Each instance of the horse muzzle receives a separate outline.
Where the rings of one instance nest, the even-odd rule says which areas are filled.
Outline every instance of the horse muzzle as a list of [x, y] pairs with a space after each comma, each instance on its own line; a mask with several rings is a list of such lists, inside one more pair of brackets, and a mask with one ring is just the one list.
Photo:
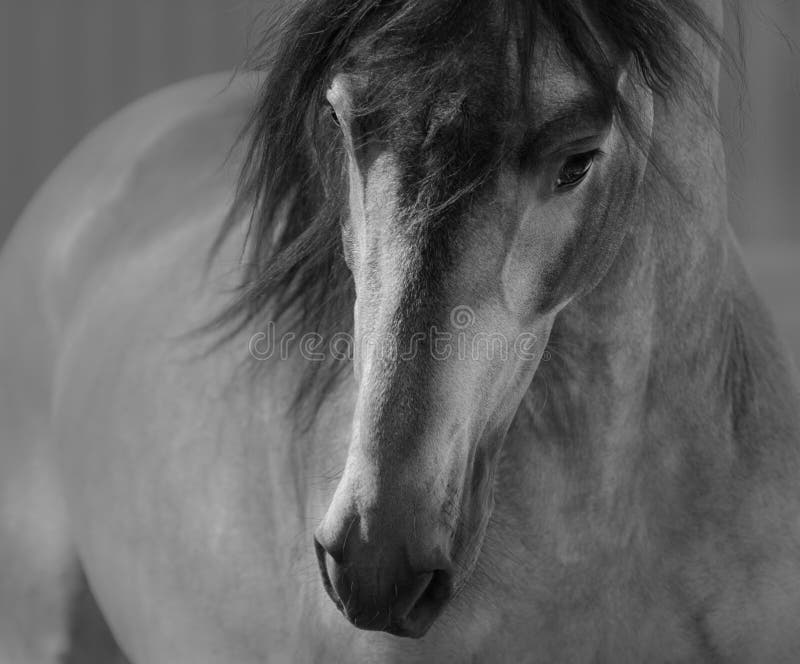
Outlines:
[[374, 528], [362, 529], [363, 520], [355, 513], [346, 519], [326, 518], [314, 538], [316, 553], [324, 586], [329, 596], [343, 614], [355, 627], [366, 630], [384, 631], [397, 636], [420, 638], [425, 634], [445, 607], [452, 594], [452, 566], [440, 545], [415, 537], [413, 545], [404, 544], [399, 536], [403, 531], [402, 527], [385, 529], [378, 535]]

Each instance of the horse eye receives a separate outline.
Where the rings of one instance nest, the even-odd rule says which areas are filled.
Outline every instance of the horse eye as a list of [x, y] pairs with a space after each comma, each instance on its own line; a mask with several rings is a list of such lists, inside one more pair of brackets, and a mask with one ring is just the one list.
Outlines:
[[586, 176], [594, 162], [597, 151], [588, 152], [574, 155], [568, 158], [561, 168], [557, 177], [555, 187], [560, 190], [566, 189], [574, 186], [580, 183]]
[[328, 110], [329, 116], [331, 121], [338, 127], [340, 126], [340, 121], [336, 112], [333, 106], [329, 103], [326, 104]]

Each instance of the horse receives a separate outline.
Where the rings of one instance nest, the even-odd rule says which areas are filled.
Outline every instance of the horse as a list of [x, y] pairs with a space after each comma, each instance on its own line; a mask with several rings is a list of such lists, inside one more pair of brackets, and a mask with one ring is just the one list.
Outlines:
[[18, 663], [76, 661], [79, 635], [115, 641], [131, 662], [528, 662], [793, 662], [800, 658], [800, 444], [796, 379], [768, 313], [755, 292], [727, 221], [724, 157], [716, 114], [718, 81], [725, 59], [722, 0], [304, 0], [279, 23], [279, 46], [266, 34], [257, 71], [196, 79], [151, 95], [96, 129], [59, 167], [22, 215], [0, 257], [0, 661]]

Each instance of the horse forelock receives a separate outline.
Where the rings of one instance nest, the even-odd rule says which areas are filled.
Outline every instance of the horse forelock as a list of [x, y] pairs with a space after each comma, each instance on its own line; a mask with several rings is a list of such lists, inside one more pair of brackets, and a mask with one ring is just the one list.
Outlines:
[[[512, 98], [525, 102], [534, 44], [544, 30], [551, 30], [568, 55], [582, 67], [594, 87], [626, 121], [626, 109], [615, 88], [605, 48], [630, 57], [654, 93], [664, 98], [703, 93], [698, 58], [685, 47], [680, 32], [689, 28], [718, 53], [723, 46], [710, 21], [692, 0], [494, 0], [306, 0], [264, 36], [259, 49], [268, 72], [257, 105], [242, 136], [247, 148], [235, 200], [214, 249], [246, 215], [250, 222], [240, 289], [231, 302], [207, 327], [223, 333], [223, 340], [270, 319], [299, 330], [318, 332], [326, 342], [333, 334], [352, 331], [353, 281], [342, 256], [340, 227], [347, 214], [345, 171], [338, 135], [322, 111], [325, 91], [335, 73], [345, 72], [362, 82], [355, 110], [372, 131], [391, 143], [402, 165], [401, 197], [409, 219], [425, 217], [440, 221], [453, 218], [492, 177], [502, 148], [501, 128], [511, 112]], [[346, 361], [308, 362], [308, 371], [297, 394], [296, 405], [310, 404], [312, 413]], [[445, 159], [447, 152], [462, 156], [461, 160]]]

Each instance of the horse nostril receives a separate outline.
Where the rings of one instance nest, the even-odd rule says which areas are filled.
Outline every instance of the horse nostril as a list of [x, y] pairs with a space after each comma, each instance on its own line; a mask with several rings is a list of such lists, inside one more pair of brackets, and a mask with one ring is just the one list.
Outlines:
[[438, 570], [434, 572], [433, 578], [427, 588], [423, 598], [430, 601], [443, 602], [449, 600], [452, 594], [452, 577], [450, 573], [444, 570]]
[[336, 606], [341, 610], [343, 606], [341, 601], [332, 582], [328, 567], [330, 564], [335, 566], [337, 563], [328, 553], [325, 548], [315, 536], [314, 539], [314, 544], [324, 588]]

